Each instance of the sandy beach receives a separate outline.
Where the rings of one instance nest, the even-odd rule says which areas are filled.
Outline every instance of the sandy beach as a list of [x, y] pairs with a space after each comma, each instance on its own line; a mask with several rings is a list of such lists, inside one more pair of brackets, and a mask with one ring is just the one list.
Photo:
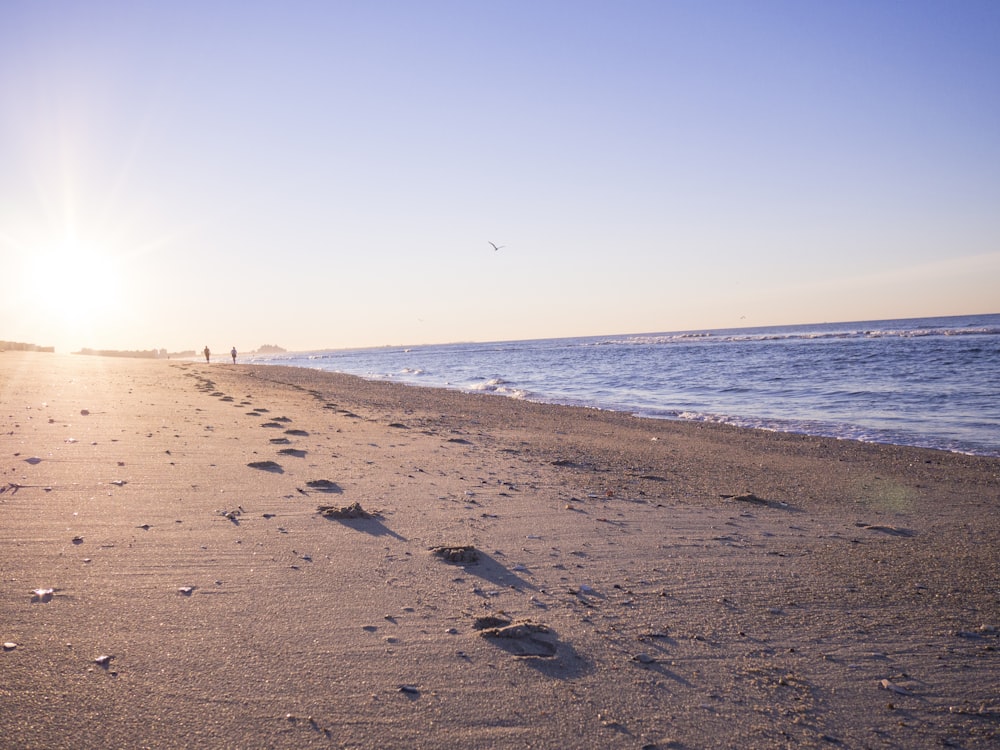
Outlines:
[[379, 382], [294, 368], [0, 352], [0, 746], [7, 748], [561, 748], [998, 747], [1000, 737], [1000, 459], [670, 421]]

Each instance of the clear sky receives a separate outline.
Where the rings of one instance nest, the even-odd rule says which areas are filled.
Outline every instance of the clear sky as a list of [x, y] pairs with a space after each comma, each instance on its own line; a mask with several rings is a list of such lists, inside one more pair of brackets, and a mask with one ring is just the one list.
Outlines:
[[112, 2], [2, 0], [0, 9], [0, 339], [76, 348], [249, 350], [267, 342], [293, 350], [681, 330], [1000, 311], [1000, 1], [902, 1], [524, 0]]

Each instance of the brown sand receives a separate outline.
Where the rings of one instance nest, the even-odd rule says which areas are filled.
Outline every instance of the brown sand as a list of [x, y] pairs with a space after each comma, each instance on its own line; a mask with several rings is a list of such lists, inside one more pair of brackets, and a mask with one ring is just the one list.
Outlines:
[[668, 421], [381, 383], [296, 369], [0, 353], [0, 640], [16, 646], [0, 652], [0, 746], [21, 748], [188, 747], [588, 748], [817, 747], [997, 747], [1000, 742], [1000, 518], [1000, 460]]

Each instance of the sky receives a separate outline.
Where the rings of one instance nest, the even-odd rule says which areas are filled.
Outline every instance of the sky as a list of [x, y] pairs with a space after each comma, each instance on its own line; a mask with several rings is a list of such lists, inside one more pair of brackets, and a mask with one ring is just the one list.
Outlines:
[[269, 343], [293, 350], [598, 335], [1000, 312], [1000, 2], [984, 1], [667, 0], [349, 1], [81, 2], [1, 0], [0, 13], [0, 339], [76, 349], [250, 350]]

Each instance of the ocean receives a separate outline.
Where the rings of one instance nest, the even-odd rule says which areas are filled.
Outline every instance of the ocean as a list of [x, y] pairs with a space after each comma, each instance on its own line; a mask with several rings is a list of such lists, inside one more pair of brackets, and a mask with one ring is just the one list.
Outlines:
[[644, 417], [711, 422], [828, 437], [929, 448], [1000, 457], [1000, 314], [967, 316], [516, 341], [317, 351], [251, 357], [248, 362], [306, 367], [422, 386], [435, 386], [529, 400], [627, 412]]

